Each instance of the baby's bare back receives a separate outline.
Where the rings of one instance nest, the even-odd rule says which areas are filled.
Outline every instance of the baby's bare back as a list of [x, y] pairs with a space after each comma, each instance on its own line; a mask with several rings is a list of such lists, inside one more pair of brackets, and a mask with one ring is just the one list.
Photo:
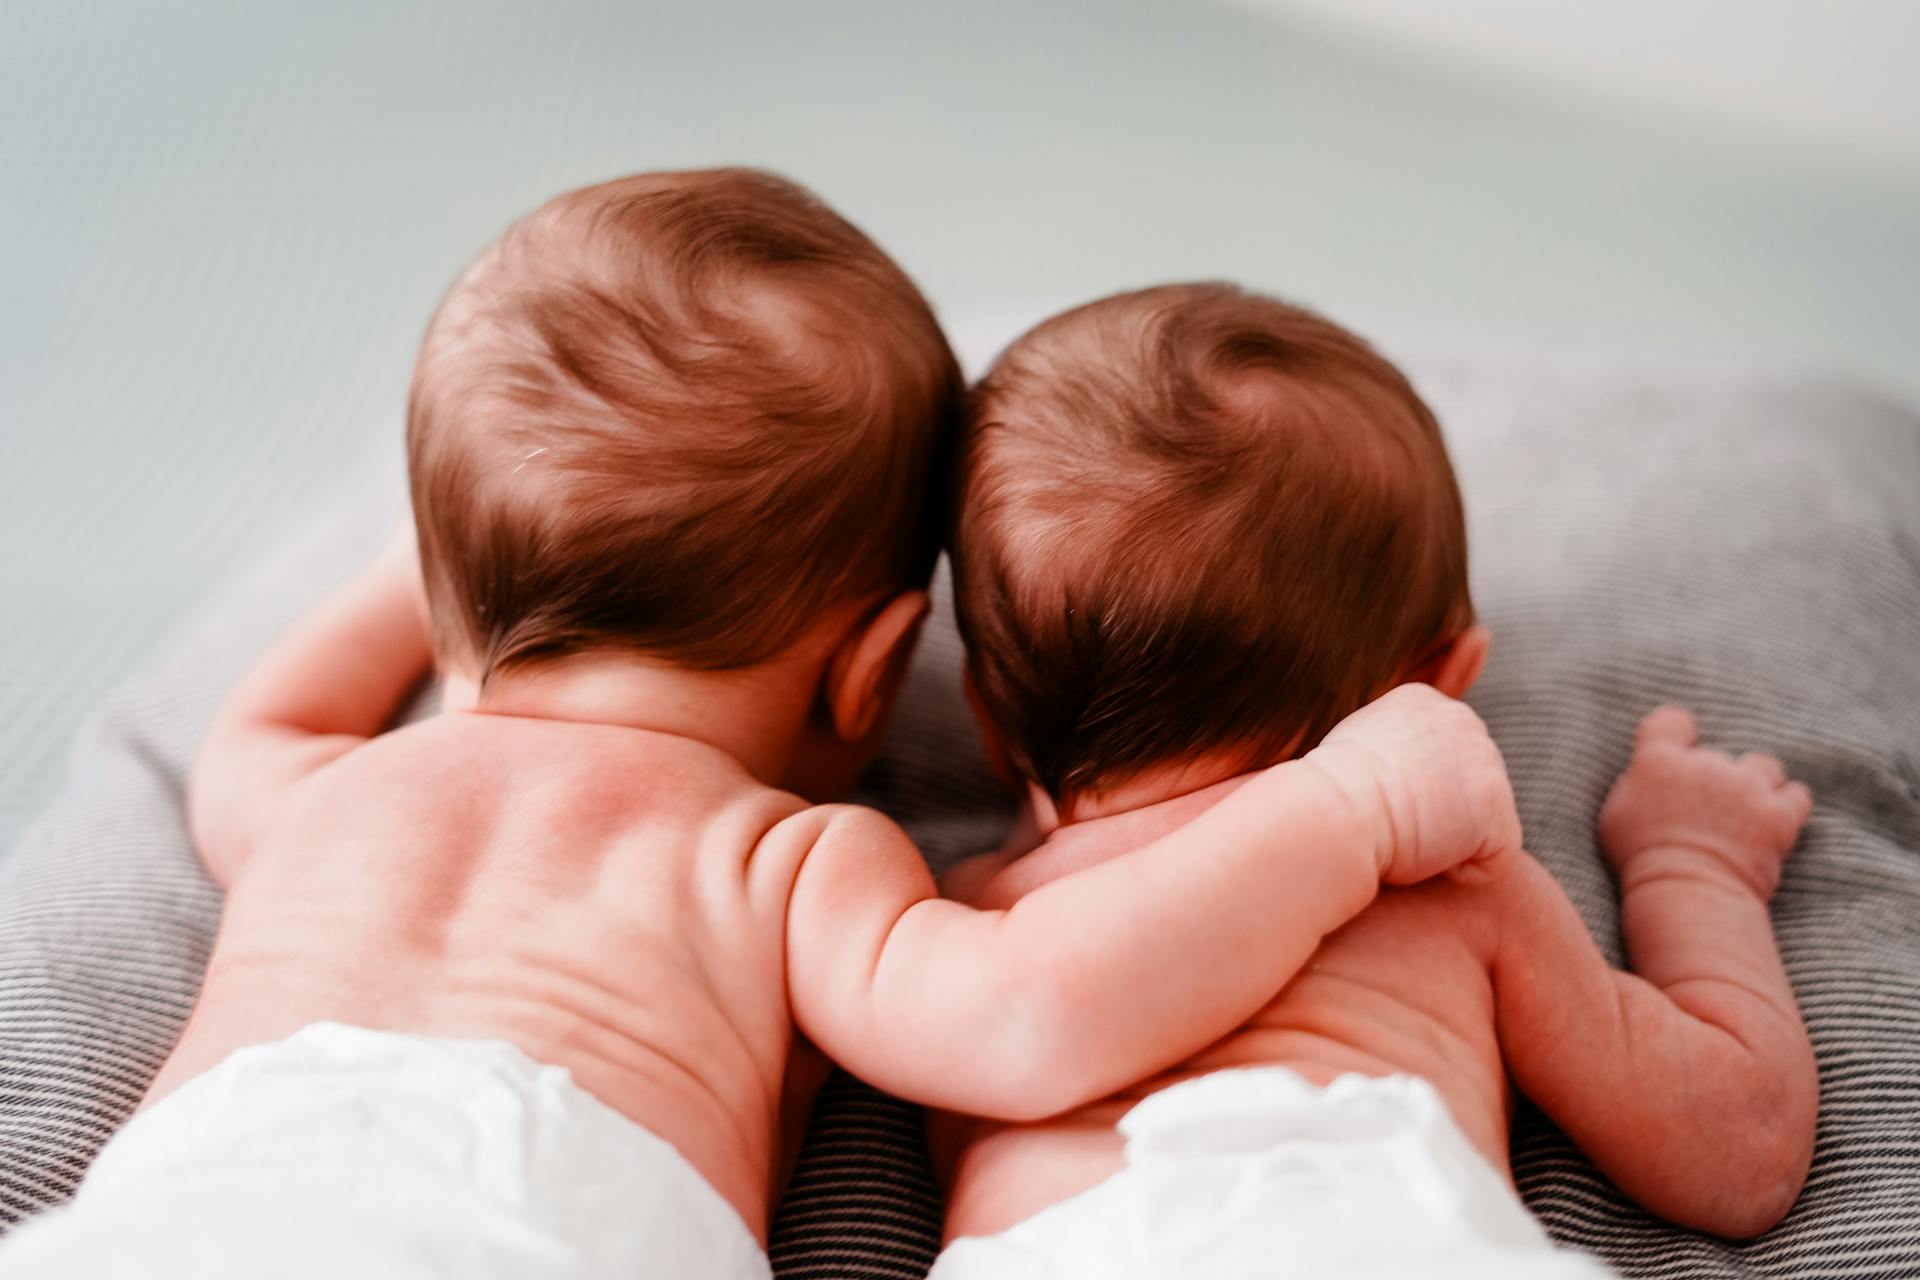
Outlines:
[[1415, 888], [1387, 889], [1373, 905], [1323, 943], [1307, 967], [1246, 1025], [1192, 1058], [1088, 1107], [1036, 1124], [1012, 1125], [942, 1116], [933, 1131], [937, 1159], [950, 1164], [947, 1238], [996, 1233], [1111, 1176], [1122, 1168], [1124, 1141], [1115, 1126], [1140, 1099], [1185, 1080], [1223, 1069], [1280, 1065], [1322, 1085], [1345, 1073], [1417, 1075], [1434, 1085], [1463, 1133], [1496, 1169], [1506, 1173], [1510, 1094], [1496, 1036], [1489, 962], [1501, 889], [1432, 881]]
[[807, 844], [774, 829], [804, 803], [759, 785], [722, 753], [682, 738], [609, 727], [462, 712], [374, 739], [294, 786], [233, 883], [198, 1007], [148, 1096], [149, 1102], [245, 1046], [275, 1041], [321, 1019], [404, 1033], [509, 1040], [538, 1061], [569, 1068], [579, 1085], [673, 1144], [758, 1230], [763, 1232], [792, 1027], [784, 981], [784, 918], [789, 889]]

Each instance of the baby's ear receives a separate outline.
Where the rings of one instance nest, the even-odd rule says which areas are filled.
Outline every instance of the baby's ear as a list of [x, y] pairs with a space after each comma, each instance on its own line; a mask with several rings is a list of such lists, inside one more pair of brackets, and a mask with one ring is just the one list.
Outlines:
[[922, 589], [893, 596], [848, 635], [829, 663], [824, 692], [836, 737], [852, 744], [866, 739], [882, 721], [904, 677], [922, 626], [930, 610], [930, 596]]
[[1439, 652], [1405, 676], [1405, 680], [1424, 682], [1450, 697], [1457, 699], [1462, 698], [1481, 674], [1491, 644], [1491, 631], [1483, 625], [1475, 624], [1465, 629]]

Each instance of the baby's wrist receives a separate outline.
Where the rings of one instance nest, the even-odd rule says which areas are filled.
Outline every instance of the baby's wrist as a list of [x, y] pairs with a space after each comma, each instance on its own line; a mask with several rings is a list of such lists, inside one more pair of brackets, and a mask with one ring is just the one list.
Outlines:
[[1638, 845], [1631, 852], [1611, 858], [1623, 895], [1656, 883], [1690, 882], [1721, 889], [1734, 889], [1768, 901], [1778, 881], [1778, 867], [1763, 868], [1757, 859], [1743, 857], [1714, 843], [1691, 839], [1672, 839]]
[[1370, 769], [1328, 761], [1325, 749], [1317, 749], [1294, 763], [1312, 767], [1346, 831], [1350, 833], [1351, 846], [1363, 851], [1371, 875], [1376, 883], [1384, 879], [1392, 863], [1394, 848], [1392, 825]]

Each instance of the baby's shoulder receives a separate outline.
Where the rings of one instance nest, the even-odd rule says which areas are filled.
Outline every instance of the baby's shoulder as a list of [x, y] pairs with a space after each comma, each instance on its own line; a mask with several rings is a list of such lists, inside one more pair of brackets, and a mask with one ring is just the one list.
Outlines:
[[553, 831], [580, 829], [611, 836], [624, 826], [697, 828], [712, 824], [768, 828], [807, 806], [803, 799], [761, 784], [728, 754], [692, 740], [596, 724], [473, 713], [449, 713], [393, 730], [349, 752], [307, 779], [298, 802], [303, 810], [339, 810], [344, 804], [365, 815], [405, 810], [423, 819], [438, 813], [465, 826], [496, 819]]

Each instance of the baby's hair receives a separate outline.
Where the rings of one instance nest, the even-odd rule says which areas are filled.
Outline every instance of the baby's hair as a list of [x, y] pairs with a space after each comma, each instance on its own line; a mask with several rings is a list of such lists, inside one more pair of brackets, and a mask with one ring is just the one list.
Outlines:
[[865, 235], [799, 186], [765, 172], [724, 169], [627, 177], [560, 196], [514, 224], [454, 285], [429, 325], [415, 368], [407, 423], [412, 496], [438, 651], [470, 662], [479, 679], [584, 651], [616, 648], [708, 670], [746, 666], [780, 653], [836, 603], [925, 585], [938, 553], [950, 449], [964, 384], [929, 305], [904, 273]]
[[1436, 421], [1400, 371], [1359, 338], [1311, 312], [1224, 284], [1181, 284], [1118, 295], [1054, 316], [1012, 344], [973, 392], [960, 444], [952, 550], [957, 611], [977, 692], [1014, 765], [1060, 803], [1110, 787], [1145, 768], [1216, 755], [1249, 767], [1299, 754], [1471, 623], [1462, 504]]

